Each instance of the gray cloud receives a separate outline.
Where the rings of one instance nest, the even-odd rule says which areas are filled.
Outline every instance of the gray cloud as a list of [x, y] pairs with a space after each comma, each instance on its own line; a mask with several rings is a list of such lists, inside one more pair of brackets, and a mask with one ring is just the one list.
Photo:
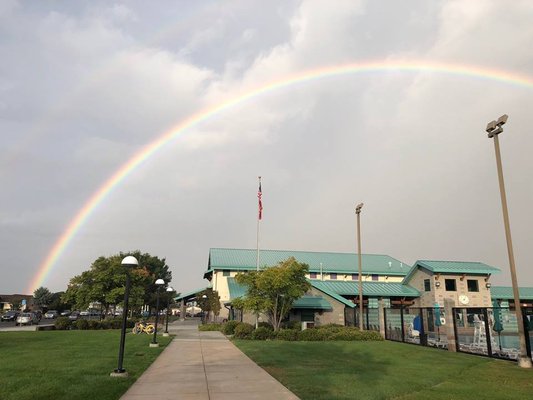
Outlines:
[[[533, 96], [532, 88], [479, 77], [424, 71], [399, 71], [336, 76], [285, 87], [254, 97], [184, 131], [142, 165], [108, 195], [76, 235], [44, 284], [54, 290], [64, 289], [69, 279], [87, 268], [96, 257], [139, 248], [165, 258], [174, 271], [174, 287], [184, 292], [206, 284], [202, 279], [209, 247], [255, 247], [257, 174], [263, 176], [264, 219], [260, 228], [263, 248], [333, 251], [355, 251], [354, 204], [363, 200], [363, 252], [388, 254], [410, 264], [417, 259], [478, 260], [503, 268], [495, 283], [510, 283], [493, 149], [483, 130], [485, 123], [505, 112], [510, 115], [501, 143], [520, 283], [533, 286], [528, 249], [533, 221], [529, 208], [533, 198], [529, 105]], [[235, 1], [224, 3], [161, 2], [148, 10], [143, 2], [78, 4], [57, 1], [54, 10], [39, 3], [1, 3], [0, 68], [0, 183], [4, 189], [0, 210], [1, 292], [22, 292], [60, 235], [85, 202], [123, 163], [164, 132], [200, 110], [207, 110], [271, 81], [323, 66], [370, 60], [423, 60], [498, 69], [527, 76], [533, 64], [528, 48], [533, 35], [530, 25], [532, 11], [526, 2], [413, 2], [410, 8], [396, 2], [335, 2], [334, 6], [316, 1], [261, 3]]]

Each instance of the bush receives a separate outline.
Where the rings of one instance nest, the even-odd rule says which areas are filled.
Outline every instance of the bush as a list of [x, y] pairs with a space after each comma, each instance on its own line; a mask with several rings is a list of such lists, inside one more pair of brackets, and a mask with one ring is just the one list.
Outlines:
[[75, 322], [76, 329], [81, 330], [87, 330], [89, 327], [89, 321], [88, 321], [84, 319], [80, 319]]
[[258, 327], [263, 327], [269, 329], [271, 331], [273, 331], [274, 330], [272, 325], [270, 323], [266, 322], [259, 322], [258, 325]]
[[277, 332], [275, 332], [275, 338], [278, 340], [291, 341], [295, 341], [299, 340], [299, 334], [302, 333], [298, 330], [294, 329], [282, 329]]
[[327, 340], [330, 335], [329, 331], [327, 330], [310, 328], [300, 332], [299, 336], [299, 340], [306, 341], [323, 341]]
[[207, 324], [199, 325], [198, 328], [199, 331], [220, 331], [222, 328], [222, 324], [210, 323], [212, 324]]
[[66, 330], [70, 329], [72, 324], [71, 320], [67, 317], [59, 317], [55, 320], [54, 325], [56, 330]]
[[112, 329], [112, 326], [110, 321], [105, 319], [100, 321], [99, 320], [100, 328], [101, 329]]
[[301, 329], [301, 322], [299, 321], [287, 321], [281, 323], [281, 328], [284, 329], [298, 330], [299, 332]]
[[89, 320], [88, 323], [88, 329], [93, 330], [102, 329], [102, 327], [100, 321], [96, 320]]
[[250, 339], [253, 331], [254, 331], [254, 327], [250, 324], [240, 322], [235, 328], [234, 332], [234, 336], [235, 338], [244, 339]]
[[233, 335], [235, 330], [235, 328], [239, 323], [238, 321], [232, 320], [231, 321], [227, 321], [227, 322], [223, 324], [222, 329], [222, 333], [224, 333], [226, 335]]
[[251, 338], [254, 340], [265, 340], [270, 339], [273, 335], [273, 330], [268, 328], [269, 327], [261, 326], [252, 331]]

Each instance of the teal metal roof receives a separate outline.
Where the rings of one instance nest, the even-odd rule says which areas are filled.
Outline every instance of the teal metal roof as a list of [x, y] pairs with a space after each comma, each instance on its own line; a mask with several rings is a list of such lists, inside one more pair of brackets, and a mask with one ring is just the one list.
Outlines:
[[411, 269], [403, 281], [407, 283], [418, 268], [423, 268], [433, 273], [452, 274], [483, 275], [493, 274], [501, 272], [500, 269], [480, 262], [450, 261], [419, 260], [418, 260]]
[[[291, 257], [302, 263], [309, 264], [309, 271], [320, 273], [321, 265], [323, 273], [351, 273], [356, 274], [358, 270], [358, 258], [356, 253], [311, 252], [282, 250], [260, 250], [260, 266], [273, 266]], [[213, 248], [210, 249], [208, 270], [206, 274], [213, 270], [226, 270], [243, 271], [256, 269], [256, 249], [241, 249]], [[364, 274], [383, 274], [395, 276], [405, 276], [409, 270], [409, 266], [387, 255], [362, 254], [362, 269]]]
[[[491, 298], [495, 300], [498, 299], [514, 299], [512, 287], [492, 286], [491, 289]], [[527, 287], [520, 287], [519, 290], [520, 300], [533, 300], [533, 288]]]
[[189, 292], [185, 294], [179, 294], [173, 299], [176, 301], [180, 301], [183, 299], [185, 299], [187, 301], [191, 299], [196, 297], [197, 294], [206, 290], [210, 288], [211, 287], [207, 287], [205, 288], [197, 289], [193, 291]]
[[[362, 282], [364, 296], [373, 297], [420, 297], [420, 292], [408, 285], [397, 282], [370, 282]], [[358, 281], [332, 281], [310, 280], [311, 284], [316, 288], [326, 293], [334, 293], [343, 296], [350, 296], [359, 295], [358, 285]]]
[[[314, 309], [331, 310], [332, 308], [331, 304], [325, 299], [320, 296], [304, 295], [293, 303], [293, 309]], [[246, 296], [246, 287], [237, 283], [233, 277], [227, 278], [230, 295], [230, 301], [236, 298]]]

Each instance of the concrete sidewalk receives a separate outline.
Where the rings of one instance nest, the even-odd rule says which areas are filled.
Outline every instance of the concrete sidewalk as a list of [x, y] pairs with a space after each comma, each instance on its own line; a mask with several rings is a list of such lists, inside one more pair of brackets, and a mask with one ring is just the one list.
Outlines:
[[200, 400], [246, 400], [298, 400], [296, 396], [253, 362], [219, 332], [198, 332], [197, 321], [185, 321], [169, 324], [169, 331], [176, 336], [156, 360], [130, 388], [121, 398], [121, 400], [137, 400], [141, 399], [160, 400], [167, 399]]

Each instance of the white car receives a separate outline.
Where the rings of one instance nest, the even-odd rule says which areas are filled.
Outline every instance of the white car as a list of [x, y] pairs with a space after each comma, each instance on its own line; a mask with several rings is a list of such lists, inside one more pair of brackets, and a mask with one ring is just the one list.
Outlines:
[[90, 316], [90, 312], [88, 311], [82, 311], [78, 314], [80, 314], [80, 316]]
[[58, 317], [58, 311], [54, 310], [49, 310], [44, 314], [44, 318], [47, 319], [54, 319]]
[[36, 324], [40, 323], [35, 313], [22, 313], [17, 317], [16, 321], [16, 325], [30, 325]]

